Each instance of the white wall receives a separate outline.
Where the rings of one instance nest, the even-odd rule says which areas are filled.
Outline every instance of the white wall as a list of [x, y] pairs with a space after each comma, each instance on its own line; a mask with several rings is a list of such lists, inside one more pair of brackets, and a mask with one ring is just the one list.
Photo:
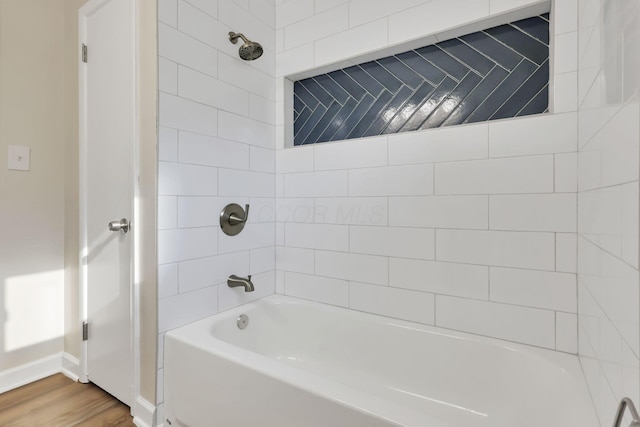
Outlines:
[[[64, 149], [65, 91], [64, 68], [64, 0], [1, 0], [0, 5], [0, 220], [3, 226], [0, 242], [0, 377], [9, 370], [61, 352], [63, 348], [64, 320], [64, 172], [65, 168]], [[7, 171], [7, 145], [22, 145], [31, 147], [31, 172]], [[9, 384], [0, 384], [1, 389]]]
[[[573, 353], [577, 353], [576, 247], [576, 155], [577, 147], [576, 78], [577, 23], [575, 2], [563, 2], [552, 10], [554, 45], [554, 114], [331, 143], [280, 149], [277, 153], [277, 292], [360, 310]], [[378, 51], [419, 38], [433, 41], [451, 37], [450, 29], [482, 20], [495, 24], [507, 22], [496, 16], [511, 9], [541, 4], [529, 1], [374, 1], [289, 1], [277, 3], [277, 70], [280, 90], [277, 141], [280, 147], [285, 147], [284, 76], [347, 61], [370, 51]], [[427, 37], [441, 31], [445, 34], [435, 39]], [[486, 24], [474, 24], [471, 28], [487, 28]]]
[[640, 4], [635, 0], [605, 1], [579, 0], [579, 199], [578, 217], [579, 247], [578, 251], [580, 358], [603, 427], [611, 425], [618, 401], [625, 396], [631, 397], [636, 404], [640, 403], [640, 344], [638, 233], [638, 194], [640, 135], [640, 118], [638, 93], [640, 74]]
[[[165, 331], [235, 306], [273, 293], [275, 289], [274, 209], [275, 205], [275, 8], [272, 0], [159, 0], [159, 68], [160, 106], [158, 255], [159, 271], [159, 362], [157, 403], [162, 403], [162, 340]], [[249, 223], [242, 233], [234, 237], [225, 236], [219, 229], [219, 212], [228, 203], [251, 204]], [[265, 50], [263, 57], [251, 63], [242, 61], [238, 56], [239, 46], [228, 41], [228, 31], [242, 32], [250, 39], [260, 42]], [[256, 290], [251, 294], [227, 287], [226, 280], [230, 274], [245, 276], [252, 273]]]

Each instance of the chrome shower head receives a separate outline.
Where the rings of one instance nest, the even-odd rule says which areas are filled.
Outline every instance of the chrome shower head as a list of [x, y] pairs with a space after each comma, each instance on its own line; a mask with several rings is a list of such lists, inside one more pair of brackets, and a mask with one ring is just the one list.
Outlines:
[[239, 55], [241, 59], [248, 61], [254, 60], [260, 57], [263, 53], [263, 48], [259, 43], [250, 41], [241, 33], [229, 32], [229, 39], [231, 43], [236, 44], [238, 39], [241, 38], [245, 43], [240, 47], [239, 51]]

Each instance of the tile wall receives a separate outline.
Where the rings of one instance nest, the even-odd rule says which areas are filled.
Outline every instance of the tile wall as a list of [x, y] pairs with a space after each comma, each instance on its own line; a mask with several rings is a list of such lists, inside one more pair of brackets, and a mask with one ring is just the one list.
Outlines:
[[[274, 292], [275, 288], [274, 212], [275, 208], [275, 8], [272, 0], [159, 0], [159, 69], [160, 103], [158, 256], [159, 262], [159, 342], [158, 403], [163, 402], [163, 332]], [[241, 234], [232, 238], [221, 233], [218, 221], [220, 211], [228, 203], [251, 204], [249, 223]], [[228, 41], [228, 31], [242, 32], [249, 38], [260, 42], [266, 51], [262, 59], [250, 63], [239, 60], [237, 46]], [[249, 294], [225, 286], [229, 274], [252, 275], [257, 290]]]
[[546, 112], [548, 108], [549, 66], [549, 13], [470, 33], [448, 40], [294, 82], [294, 145], [301, 145], [411, 131], [529, 115]]
[[640, 401], [640, 344], [638, 233], [638, 192], [640, 141], [640, 117], [638, 95], [640, 72], [640, 4], [637, 0], [579, 0], [579, 165], [578, 224], [579, 352], [583, 368], [602, 426], [611, 426], [618, 401], [624, 396], [631, 397], [637, 405]]
[[[552, 9], [553, 63], [552, 114], [346, 141], [281, 149], [276, 152], [276, 251], [278, 292], [360, 310], [533, 345], [571, 353], [577, 353], [576, 236], [577, 100], [577, 34], [576, 1], [562, 1]], [[284, 93], [287, 83], [283, 76], [298, 75], [369, 52], [390, 49], [397, 44], [443, 32], [433, 43], [452, 37], [451, 28], [485, 19], [500, 25], [497, 16], [509, 10], [542, 4], [548, 10], [549, 4], [519, 0], [474, 0], [330, 1], [292, 0], [277, 2], [276, 33], [278, 98], [276, 144], [281, 148], [287, 146]]]

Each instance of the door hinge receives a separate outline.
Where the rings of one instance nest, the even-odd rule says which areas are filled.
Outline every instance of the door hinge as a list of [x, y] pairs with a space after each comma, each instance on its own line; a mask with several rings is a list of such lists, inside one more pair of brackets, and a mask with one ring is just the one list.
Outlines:
[[88, 59], [88, 49], [86, 44], [82, 44], [81, 52], [82, 62], [86, 63], [88, 62], [87, 57]]
[[82, 339], [83, 341], [87, 341], [88, 339], [88, 324], [87, 322], [83, 322], [82, 325]]

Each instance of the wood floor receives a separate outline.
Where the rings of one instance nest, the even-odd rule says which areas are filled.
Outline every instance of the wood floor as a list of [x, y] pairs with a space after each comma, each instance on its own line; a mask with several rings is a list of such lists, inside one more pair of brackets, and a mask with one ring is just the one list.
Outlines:
[[124, 427], [135, 426], [130, 415], [130, 408], [108, 394], [93, 384], [83, 384], [74, 382], [60, 373], [0, 395], [0, 426], [41, 427], [47, 426], [68, 427], [72, 426], [95, 427], [105, 426], [118, 427]]

